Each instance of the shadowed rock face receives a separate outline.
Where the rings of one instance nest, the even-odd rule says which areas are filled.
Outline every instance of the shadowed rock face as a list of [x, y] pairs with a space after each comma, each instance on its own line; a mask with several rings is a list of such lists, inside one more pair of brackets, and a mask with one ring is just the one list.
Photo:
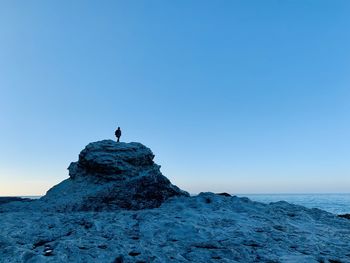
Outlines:
[[338, 215], [338, 217], [349, 219], [350, 219], [350, 214], [340, 214], [342, 215]]
[[181, 190], [170, 182], [160, 171], [160, 166], [153, 162], [154, 155], [150, 149], [139, 143], [120, 143], [110, 140], [104, 140], [97, 142], [91, 143], [80, 153], [78, 161], [71, 163], [68, 169], [70, 178], [57, 185], [48, 191], [46, 195], [41, 199], [48, 207], [60, 211], [96, 211], [122, 209], [129, 209], [134, 210], [159, 207], [164, 201], [170, 197], [177, 196], [190, 196], [187, 192]]

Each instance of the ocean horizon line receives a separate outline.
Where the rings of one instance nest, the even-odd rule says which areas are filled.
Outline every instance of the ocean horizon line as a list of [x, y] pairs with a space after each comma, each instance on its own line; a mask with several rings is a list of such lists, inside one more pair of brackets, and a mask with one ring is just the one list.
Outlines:
[[[334, 192], [299, 192], [301, 193], [295, 192], [289, 192], [273, 193], [269, 192], [255, 193], [235, 193], [227, 192], [226, 190], [226, 193], [228, 193], [232, 195], [242, 196], [247, 195], [349, 195], [350, 193], [350, 192], [338, 192], [340, 193]], [[36, 197], [41, 197], [45, 195], [37, 195], [33, 194], [35, 195], [0, 195], [0, 197], [20, 197], [25, 198]], [[195, 193], [190, 193], [191, 196], [197, 195], [201, 193], [202, 192], [199, 192]], [[217, 191], [214, 193], [224, 193], [225, 191]], [[201, 191], [204, 192], [212, 192], [210, 191]]]

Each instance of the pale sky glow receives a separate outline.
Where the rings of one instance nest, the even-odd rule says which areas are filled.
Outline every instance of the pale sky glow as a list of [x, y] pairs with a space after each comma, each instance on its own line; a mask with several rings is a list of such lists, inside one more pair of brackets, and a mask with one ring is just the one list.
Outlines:
[[186, 1], [40, 1], [0, 1], [0, 195], [42, 195], [53, 185], [68, 177], [67, 167], [71, 161], [76, 161], [79, 153], [89, 142], [113, 138], [115, 128], [120, 125], [123, 132], [122, 141], [139, 141], [152, 149], [163, 172], [174, 183], [192, 193], [203, 191], [224, 191], [234, 193], [309, 193], [350, 192], [350, 1]]

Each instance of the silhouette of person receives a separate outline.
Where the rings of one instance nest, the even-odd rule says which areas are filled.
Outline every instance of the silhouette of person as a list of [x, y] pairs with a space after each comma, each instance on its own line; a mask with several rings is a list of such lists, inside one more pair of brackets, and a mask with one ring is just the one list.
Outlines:
[[115, 136], [117, 137], [117, 142], [121, 141], [120, 140], [121, 134], [121, 130], [119, 126], [118, 128], [115, 132]]

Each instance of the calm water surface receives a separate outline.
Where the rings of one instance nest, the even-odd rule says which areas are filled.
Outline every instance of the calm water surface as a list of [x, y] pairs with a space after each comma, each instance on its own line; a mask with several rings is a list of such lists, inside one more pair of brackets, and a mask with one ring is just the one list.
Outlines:
[[337, 214], [341, 214], [350, 213], [350, 194], [239, 194], [240, 197], [244, 196], [254, 201], [266, 203], [281, 201], [286, 201], [290, 203], [304, 206], [310, 208], [317, 208], [333, 213]]

